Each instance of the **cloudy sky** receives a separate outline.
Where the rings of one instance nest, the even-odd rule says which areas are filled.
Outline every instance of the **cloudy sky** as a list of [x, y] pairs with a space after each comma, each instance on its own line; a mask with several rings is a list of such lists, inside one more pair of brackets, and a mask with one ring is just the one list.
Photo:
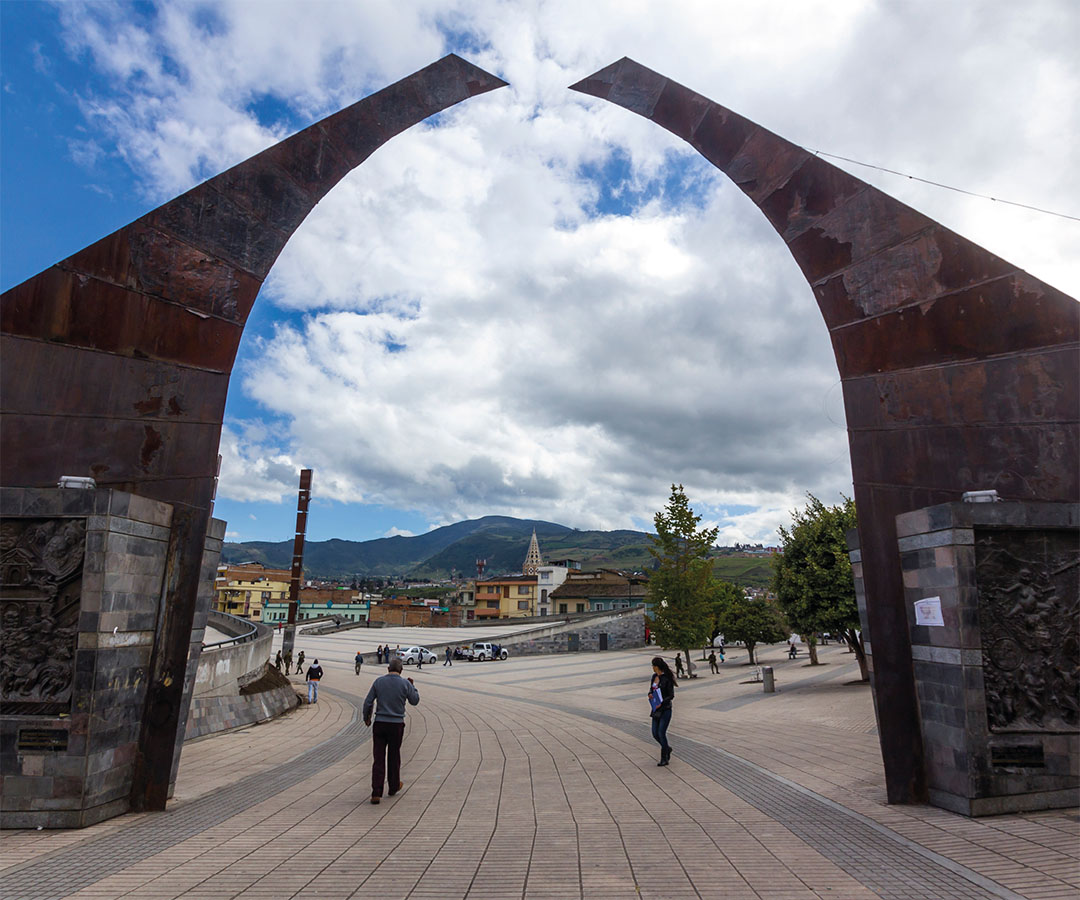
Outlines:
[[[638, 116], [565, 88], [625, 54], [805, 146], [1000, 198], [1079, 217], [1080, 7], [1074, 0], [703, 2], [422, 0], [412, 2], [6, 3], [2, 15], [2, 288], [9, 287], [266, 146], [452, 51], [511, 82], [394, 138], [336, 188], [301, 226], [270, 274], [245, 333], [227, 404], [218, 510], [236, 540], [281, 540], [290, 535], [298, 466], [315, 469], [315, 504], [308, 537], [366, 539], [492, 514], [534, 517], [582, 528], [648, 527], [674, 481], [684, 483], [695, 509], [720, 529], [720, 542], [775, 541], [775, 531], [809, 490], [830, 503], [852, 490], [841, 394], [827, 335], [809, 289], [779, 238], [745, 197], [685, 144]], [[843, 167], [1072, 295], [1080, 297], [1080, 224], [841, 162]]]

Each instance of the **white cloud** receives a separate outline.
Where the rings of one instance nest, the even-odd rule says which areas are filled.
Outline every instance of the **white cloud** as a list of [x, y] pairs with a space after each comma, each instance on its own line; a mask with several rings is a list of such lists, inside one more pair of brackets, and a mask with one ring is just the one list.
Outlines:
[[[567, 85], [626, 54], [800, 143], [977, 191], [1080, 214], [1080, 184], [1070, 157], [1080, 128], [1080, 80], [1072, 42], [1080, 8], [1068, 2], [885, 5], [869, 2], [616, 4], [463, 2], [405, 4], [299, 3], [162, 6], [153, 20], [134, 22], [118, 7], [64, 5], [71, 43], [117, 82], [115, 93], [82, 98], [97, 144], [107, 139], [141, 176], [146, 192], [162, 200], [281, 138], [285, 125], [258, 123], [248, 106], [269, 95], [309, 122], [446, 53], [445, 30], [473, 36], [468, 58], [509, 80], [513, 86], [469, 101], [394, 139], [339, 185], [299, 229], [271, 274], [261, 302], [306, 315], [244, 353], [232, 387], [260, 404], [272, 426], [233, 419], [223, 431], [221, 493], [238, 501], [291, 498], [300, 464], [317, 469], [319, 491], [334, 499], [416, 510], [439, 522], [492, 513], [538, 517], [580, 527], [626, 527], [664, 505], [671, 481], [685, 483], [693, 503], [721, 527], [721, 541], [775, 541], [775, 529], [810, 490], [830, 503], [851, 490], [843, 412], [828, 337], [803, 277], [766, 221], [730, 183], [671, 135], [621, 109], [565, 90]], [[1075, 224], [846, 165], [851, 171], [1065, 290], [1080, 293]], [[634, 215], [601, 212], [603, 180], [589, 173], [623, 161], [629, 166], [618, 188]]]
[[383, 537], [392, 537], [397, 536], [410, 537], [414, 536], [414, 532], [405, 529], [401, 529], [395, 526], [390, 528], [384, 533]]

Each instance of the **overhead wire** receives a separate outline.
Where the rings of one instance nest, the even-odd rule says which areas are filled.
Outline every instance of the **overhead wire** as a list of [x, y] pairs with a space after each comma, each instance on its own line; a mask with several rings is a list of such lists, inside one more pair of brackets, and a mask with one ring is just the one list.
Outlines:
[[1080, 217], [1049, 210], [1031, 205], [995, 197], [941, 183], [873, 164], [863, 162], [846, 157], [820, 150], [810, 150], [816, 155], [832, 158], [883, 172], [974, 197], [985, 199], [1069, 220], [1080, 222]]

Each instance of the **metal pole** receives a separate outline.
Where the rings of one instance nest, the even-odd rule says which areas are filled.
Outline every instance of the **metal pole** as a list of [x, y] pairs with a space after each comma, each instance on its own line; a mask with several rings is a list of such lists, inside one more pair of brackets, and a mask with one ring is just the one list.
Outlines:
[[288, 614], [287, 622], [283, 636], [282, 647], [283, 656], [291, 654], [294, 646], [297, 614], [303, 571], [303, 554], [312, 476], [312, 469], [303, 469], [300, 473], [296, 523], [291, 571]]

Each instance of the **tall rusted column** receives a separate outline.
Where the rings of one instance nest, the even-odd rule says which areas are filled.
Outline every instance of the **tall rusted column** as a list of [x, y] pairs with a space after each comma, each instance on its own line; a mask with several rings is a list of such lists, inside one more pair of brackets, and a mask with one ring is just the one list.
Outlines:
[[142, 718], [138, 753], [130, 798], [133, 810], [164, 810], [167, 801], [185, 680], [195, 607], [188, 599], [197, 597], [201, 567], [187, 566], [184, 554], [189, 546], [204, 544], [209, 520], [205, 514], [185, 506], [178, 506], [173, 509], [171, 530], [158, 628], [151, 660], [146, 703]]
[[296, 520], [291, 568], [289, 601], [287, 623], [283, 636], [282, 653], [291, 656], [294, 645], [297, 616], [303, 573], [303, 554], [306, 531], [306, 527], [312, 480], [312, 469], [303, 469], [300, 473]]
[[890, 802], [912, 802], [927, 795], [895, 523], [896, 514], [956, 499], [965, 491], [996, 489], [1003, 498], [1076, 501], [1080, 496], [1080, 310], [1076, 301], [863, 182], [741, 116], [625, 57], [573, 86], [650, 119], [685, 140], [731, 179], [769, 220], [801, 268], [829, 329], [844, 392], [867, 602], [874, 695]]

